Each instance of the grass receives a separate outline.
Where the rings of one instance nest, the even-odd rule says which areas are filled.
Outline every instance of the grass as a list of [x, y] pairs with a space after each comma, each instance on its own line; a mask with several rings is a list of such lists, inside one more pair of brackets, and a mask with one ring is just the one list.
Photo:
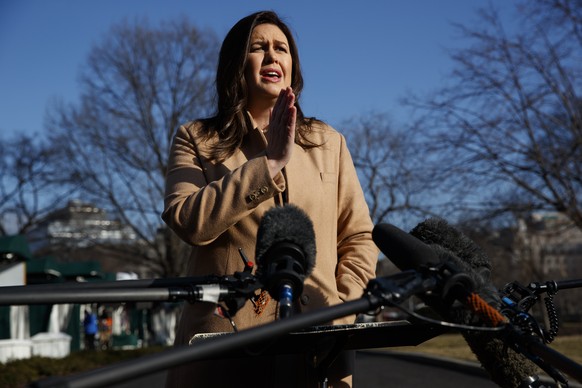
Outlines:
[[[471, 361], [478, 361], [463, 338], [460, 334], [449, 334], [438, 336], [415, 347], [395, 347], [387, 349], [389, 350], [422, 353], [432, 355], [437, 355], [452, 358]], [[577, 363], [582, 365], [582, 335], [559, 336], [548, 346], [558, 352], [571, 359]]]

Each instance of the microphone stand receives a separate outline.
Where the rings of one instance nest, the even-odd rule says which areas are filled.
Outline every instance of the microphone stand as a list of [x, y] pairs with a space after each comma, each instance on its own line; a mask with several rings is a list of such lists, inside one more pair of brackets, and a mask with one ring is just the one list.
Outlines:
[[[307, 313], [296, 315], [264, 325], [240, 331], [231, 335], [221, 335], [196, 341], [194, 345], [176, 347], [163, 352], [93, 370], [86, 373], [63, 377], [53, 377], [33, 383], [31, 387], [100, 387], [198, 360], [207, 359], [242, 350], [249, 346], [274, 340], [292, 332], [328, 322], [345, 316], [372, 311], [386, 305], [397, 305], [411, 296], [430, 292], [440, 287], [440, 279], [436, 276], [411, 270], [398, 273], [389, 277], [377, 278], [369, 282], [362, 298]], [[219, 277], [213, 276], [198, 278], [180, 278], [156, 280], [133, 280], [114, 282], [50, 285], [39, 285], [2, 287], [0, 294], [0, 305], [51, 303], [110, 302], [175, 300], [184, 299], [190, 302], [223, 300], [233, 315], [262, 285], [247, 267], [243, 272], [238, 272], [231, 276]], [[545, 363], [553, 364], [582, 383], [582, 366], [517, 330], [508, 324], [515, 347], [547, 371]], [[556, 380], [563, 381], [560, 375], [553, 373], [551, 366], [549, 373]], [[573, 283], [569, 282], [567, 286], [571, 288]]]
[[512, 334], [508, 340], [512, 342], [510, 346], [520, 353], [524, 355], [539, 366], [551, 377], [562, 384], [567, 388], [568, 382], [556, 369], [564, 372], [578, 381], [582, 383], [582, 366], [574, 361], [565, 356], [542, 343], [538, 338], [527, 334], [517, 331]]
[[197, 341], [191, 346], [181, 346], [173, 348], [162, 353], [150, 355], [93, 370], [83, 374], [64, 377], [53, 377], [33, 383], [32, 387], [42, 388], [49, 387], [66, 387], [73, 388], [106, 386], [112, 383], [123, 381], [146, 374], [152, 373], [190, 362], [215, 357], [242, 349], [251, 345], [276, 339], [288, 333], [334, 320], [345, 316], [372, 311], [386, 304], [399, 303], [405, 299], [417, 293], [433, 290], [436, 286], [436, 281], [425, 278], [413, 271], [409, 271], [385, 278], [378, 278], [370, 282], [362, 298], [307, 313], [296, 315], [264, 325], [240, 331], [235, 334], [218, 336]]
[[255, 292], [262, 287], [262, 283], [252, 274], [252, 263], [245, 262], [244, 270], [233, 275], [159, 279], [126, 280], [120, 281], [76, 283], [46, 284], [1, 287], [0, 298], [0, 306], [5, 305], [63, 304], [70, 303], [108, 303], [165, 301], [174, 302], [184, 300], [191, 303], [198, 302], [207, 302], [216, 303], [223, 300], [233, 316]]
[[[510, 331], [507, 338], [507, 342], [513, 349], [529, 358], [555, 380], [567, 386], [567, 380], [556, 369], [560, 370], [582, 382], [582, 368], [579, 364], [545, 345], [552, 341], [557, 334], [558, 328], [558, 318], [553, 303], [553, 296], [558, 290], [582, 287], [582, 279], [560, 281], [532, 282], [525, 287], [518, 282], [512, 282], [505, 285], [501, 292], [502, 305], [501, 310], [512, 322]], [[549, 331], [542, 328], [528, 312], [539, 299], [541, 293], [548, 293], [545, 302], [550, 321]]]
[[212, 285], [238, 288], [239, 279], [237, 273], [233, 276], [220, 277], [214, 276], [159, 279], [126, 280], [116, 281], [77, 283], [47, 284], [2, 287], [0, 294], [0, 305], [19, 305], [75, 303], [141, 301], [171, 301], [183, 299], [193, 302], [199, 300], [203, 292], [204, 286]]

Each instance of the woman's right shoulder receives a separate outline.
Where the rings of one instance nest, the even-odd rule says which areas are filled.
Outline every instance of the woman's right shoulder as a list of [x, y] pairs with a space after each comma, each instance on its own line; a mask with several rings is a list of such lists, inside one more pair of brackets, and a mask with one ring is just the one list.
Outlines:
[[197, 119], [185, 123], [180, 125], [176, 133], [177, 136], [187, 136], [193, 138], [208, 137], [213, 127], [213, 119]]
[[175, 134], [173, 144], [174, 149], [184, 149], [191, 150], [188, 152], [195, 152], [200, 155], [210, 156], [214, 148], [218, 141], [218, 136], [214, 135], [212, 119], [197, 119], [180, 125]]

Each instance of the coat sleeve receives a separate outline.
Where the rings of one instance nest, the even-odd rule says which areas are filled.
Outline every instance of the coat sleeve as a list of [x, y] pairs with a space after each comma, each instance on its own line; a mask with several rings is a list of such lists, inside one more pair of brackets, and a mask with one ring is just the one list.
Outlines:
[[336, 274], [336, 281], [340, 298], [344, 301], [353, 300], [361, 297], [368, 281], [375, 277], [376, 267], [379, 251], [372, 239], [373, 224], [370, 217], [368, 207], [350, 154], [343, 135], [341, 135], [339, 162], [338, 205], [338, 262]]
[[[266, 156], [264, 152], [248, 160], [241, 160], [238, 166], [235, 157], [230, 168], [225, 164], [210, 163], [201, 153], [196, 133], [196, 124], [179, 127], [172, 144], [166, 177], [165, 209], [161, 218], [186, 242], [192, 245], [205, 245], [212, 242], [233, 225], [253, 211], [260, 203], [284, 190], [285, 184], [282, 176], [272, 179], [269, 174]], [[215, 180], [211, 180], [207, 176], [220, 176]]]

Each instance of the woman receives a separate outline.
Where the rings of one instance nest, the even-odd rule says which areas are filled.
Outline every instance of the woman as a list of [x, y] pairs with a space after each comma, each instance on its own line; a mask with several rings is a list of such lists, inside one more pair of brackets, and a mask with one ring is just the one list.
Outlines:
[[[323, 122], [303, 116], [298, 102], [303, 84], [297, 48], [289, 28], [272, 12], [258, 12], [242, 19], [229, 31], [221, 47], [216, 79], [218, 105], [215, 117], [189, 123], [179, 128], [173, 143], [167, 175], [164, 220], [181, 238], [193, 247], [188, 272], [189, 276], [230, 275], [243, 269], [239, 248], [250, 257], [255, 251], [256, 233], [263, 214], [274, 206], [293, 204], [307, 213], [314, 224], [317, 254], [315, 268], [305, 282], [298, 308], [304, 312], [360, 298], [369, 279], [374, 277], [378, 252], [371, 238], [372, 222], [344, 137]], [[169, 385], [250, 386], [308, 386], [309, 371], [294, 371], [288, 376], [284, 376], [293, 360], [271, 357], [199, 362], [169, 372]], [[188, 344], [196, 333], [233, 331], [232, 323], [216, 314], [214, 305], [197, 303], [185, 306], [178, 328], [176, 344]], [[277, 302], [263, 292], [237, 312], [233, 319], [239, 330], [276, 320]], [[350, 386], [351, 378], [349, 368], [339, 365], [329, 372], [333, 386]], [[336, 324], [354, 323], [354, 316], [332, 322]], [[304, 369], [305, 361], [300, 359], [296, 366]]]

